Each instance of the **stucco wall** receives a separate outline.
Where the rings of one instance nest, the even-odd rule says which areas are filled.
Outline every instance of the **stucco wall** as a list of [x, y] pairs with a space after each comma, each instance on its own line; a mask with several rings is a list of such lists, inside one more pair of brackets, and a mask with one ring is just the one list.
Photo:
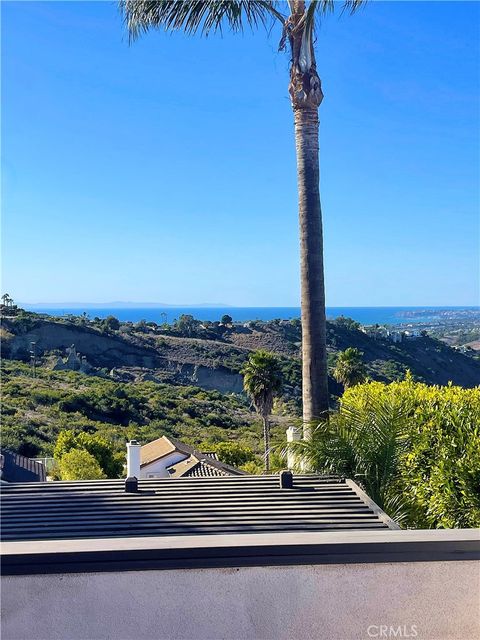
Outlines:
[[10, 576], [3, 577], [3, 640], [87, 640], [108, 639], [121, 640], [162, 639], [214, 640], [218, 639], [333, 640], [392, 637], [444, 640], [448, 639], [469, 640], [480, 637], [479, 607], [480, 597], [479, 562], [450, 562], [330, 565], [228, 569], [202, 569], [56, 575]]
[[149, 477], [149, 474], [155, 474], [155, 477], [165, 478], [170, 476], [166, 468], [172, 465], [186, 459], [188, 455], [175, 451], [170, 454], [162, 458], [142, 467], [140, 471], [140, 478], [145, 478]]

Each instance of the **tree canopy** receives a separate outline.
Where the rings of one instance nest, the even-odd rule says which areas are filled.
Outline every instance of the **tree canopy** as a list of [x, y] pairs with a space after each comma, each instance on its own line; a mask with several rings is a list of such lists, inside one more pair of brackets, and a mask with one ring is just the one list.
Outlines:
[[220, 461], [235, 467], [240, 467], [248, 462], [253, 461], [254, 457], [255, 457], [251, 449], [237, 442], [220, 442], [213, 445], [211, 448], [217, 455]]
[[107, 477], [103, 472], [98, 462], [93, 455], [83, 449], [72, 449], [63, 455], [59, 462], [59, 467], [60, 475], [62, 480], [85, 480], [104, 479]]
[[270, 429], [268, 419], [273, 407], [274, 396], [280, 394], [282, 387], [282, 372], [279, 359], [273, 354], [263, 350], [259, 350], [250, 354], [249, 358], [242, 368], [242, 373], [244, 377], [244, 389], [252, 401], [258, 414], [262, 417], [264, 430], [265, 472], [269, 474], [270, 466]]
[[281, 392], [282, 386], [282, 375], [281, 366], [278, 358], [273, 354], [264, 350], [259, 350], [252, 353], [242, 369], [242, 373], [244, 377], [244, 389], [252, 401], [258, 413], [263, 417], [268, 417], [272, 410], [274, 397]]
[[357, 348], [350, 347], [345, 350], [340, 352], [337, 357], [333, 371], [334, 378], [346, 388], [350, 387], [365, 381], [366, 377], [366, 369], [362, 359], [363, 353]]
[[84, 432], [76, 432], [72, 430], [64, 430], [59, 434], [54, 451], [54, 457], [60, 465], [66, 454], [75, 449], [85, 451], [91, 455], [98, 464], [100, 469], [105, 475], [105, 477], [114, 478], [118, 477], [122, 474], [123, 466], [120, 460], [115, 457], [113, 449], [109, 443], [104, 439], [97, 435], [91, 434]]
[[118, 330], [120, 327], [120, 323], [118, 319], [114, 316], [113, 315], [109, 315], [103, 320], [102, 325], [103, 327], [108, 330]]

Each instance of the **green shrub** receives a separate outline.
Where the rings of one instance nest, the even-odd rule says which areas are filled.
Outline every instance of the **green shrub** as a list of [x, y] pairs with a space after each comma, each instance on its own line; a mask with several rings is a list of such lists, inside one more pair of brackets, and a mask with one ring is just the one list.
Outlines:
[[[235, 467], [239, 467], [254, 459], [254, 455], [251, 449], [236, 442], [219, 442], [209, 447], [217, 454], [220, 461]], [[209, 445], [204, 445], [205, 449], [207, 449]]]
[[60, 433], [57, 440], [54, 451], [54, 457], [60, 464], [66, 454], [72, 450], [83, 450], [92, 455], [99, 465], [102, 471], [106, 474], [105, 477], [114, 478], [118, 477], [122, 474], [123, 466], [121, 462], [115, 458], [113, 449], [108, 442], [99, 436], [83, 432], [77, 433], [71, 430], [67, 430]]
[[60, 475], [62, 480], [83, 480], [104, 479], [107, 477], [103, 472], [98, 462], [93, 455], [83, 449], [72, 449], [63, 455], [59, 462], [59, 467]]
[[480, 389], [464, 389], [452, 386], [441, 388], [415, 384], [415, 398], [416, 404], [411, 425], [412, 448], [405, 457], [402, 475], [407, 491], [411, 492], [413, 500], [411, 523], [415, 527], [428, 528], [480, 527]]
[[120, 327], [120, 323], [118, 319], [112, 315], [108, 315], [103, 321], [102, 324], [102, 328], [103, 328], [107, 330], [118, 330]]
[[52, 405], [60, 401], [66, 395], [60, 391], [49, 389], [39, 389], [31, 392], [31, 399], [33, 403], [43, 405]]
[[356, 386], [347, 390], [341, 400], [339, 412], [332, 415], [329, 422], [318, 426], [311, 441], [298, 443], [292, 446], [311, 468], [324, 473], [336, 473], [350, 477], [360, 483], [373, 500], [401, 524], [411, 527], [428, 528], [480, 527], [480, 388], [468, 389], [453, 386], [439, 387], [415, 382], [408, 373], [405, 381], [386, 384], [375, 382]]

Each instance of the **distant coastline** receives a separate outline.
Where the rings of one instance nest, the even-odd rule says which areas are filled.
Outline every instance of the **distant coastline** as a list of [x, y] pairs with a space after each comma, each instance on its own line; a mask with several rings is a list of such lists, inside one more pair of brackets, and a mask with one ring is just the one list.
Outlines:
[[[190, 314], [197, 319], [213, 321], [218, 320], [225, 314], [231, 315], [234, 322], [245, 322], [254, 320], [269, 321], [277, 318], [286, 320], [300, 317], [300, 307], [233, 307], [225, 305], [213, 305], [177, 306], [145, 304], [140, 307], [132, 303], [123, 303], [124, 306], [118, 306], [114, 303], [96, 304], [67, 303], [54, 305], [28, 304], [20, 305], [27, 310], [55, 316], [87, 314], [91, 318], [97, 317], [102, 318], [112, 314], [123, 322], [153, 321], [160, 324], [164, 322], [171, 323], [182, 314]], [[432, 322], [445, 320], [452, 313], [464, 312], [467, 317], [480, 312], [480, 306], [444, 306], [432, 307], [428, 306], [406, 307], [327, 307], [327, 319], [333, 319], [340, 316], [347, 316], [363, 324], [399, 324], [428, 321]]]

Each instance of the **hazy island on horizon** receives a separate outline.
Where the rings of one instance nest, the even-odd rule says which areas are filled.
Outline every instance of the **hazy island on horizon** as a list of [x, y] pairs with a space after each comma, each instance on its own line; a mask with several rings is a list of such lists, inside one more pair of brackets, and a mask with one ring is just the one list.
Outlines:
[[[85, 302], [67, 301], [65, 302], [19, 302], [19, 306], [27, 308], [72, 309], [76, 308], [80, 309], [89, 308], [95, 309], [104, 308], [117, 308], [121, 309], [132, 308], [146, 309], [147, 308], [170, 308], [175, 309], [192, 308], [192, 309], [204, 307], [222, 309], [220, 308], [243, 309], [298, 309], [301, 305], [239, 305], [220, 302], [180, 303], [148, 302], [117, 301], [107, 302]], [[480, 309], [480, 305], [443, 305], [439, 304], [435, 305], [418, 305], [386, 304], [384, 305], [327, 305], [327, 308], [334, 309], [422, 309], [430, 310], [433, 309], [437, 310], [460, 309]]]

